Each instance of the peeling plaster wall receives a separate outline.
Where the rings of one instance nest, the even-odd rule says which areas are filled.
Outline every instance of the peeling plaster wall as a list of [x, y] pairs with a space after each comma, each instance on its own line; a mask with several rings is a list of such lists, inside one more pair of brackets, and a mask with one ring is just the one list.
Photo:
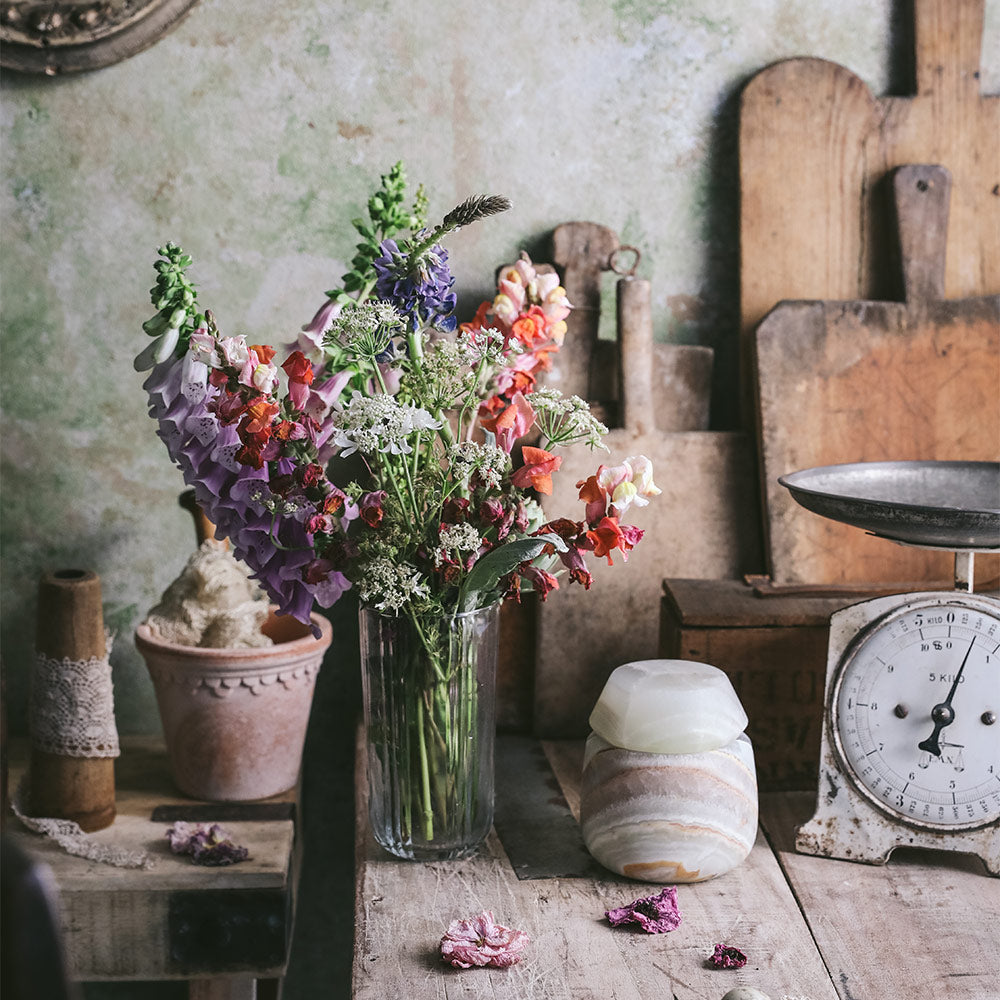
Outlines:
[[[143, 345], [155, 247], [172, 238], [194, 255], [201, 302], [213, 308], [225, 330], [272, 343], [288, 340], [343, 272], [353, 246], [351, 227], [379, 173], [403, 158], [412, 183], [426, 182], [434, 215], [474, 192], [505, 192], [515, 209], [450, 240], [462, 308], [469, 314], [490, 289], [494, 268], [524, 247], [535, 250], [558, 223], [581, 218], [603, 223], [643, 250], [643, 274], [653, 281], [656, 334], [662, 339], [713, 345], [720, 374], [714, 421], [722, 428], [734, 422], [737, 297], [736, 112], [739, 87], [758, 70], [780, 58], [809, 54], [845, 64], [880, 95], [894, 86], [896, 22], [906, 4], [894, 0], [548, 0], [521, 8], [492, 0], [296, 2], [201, 0], [179, 27], [153, 47], [123, 63], [88, 74], [53, 80], [5, 75], [0, 112], [2, 148], [2, 625], [11, 727], [22, 730], [38, 576], [43, 570], [75, 566], [95, 569], [102, 576], [107, 624], [119, 634], [113, 657], [119, 727], [124, 733], [159, 729], [152, 688], [131, 643], [131, 631], [182, 566], [193, 545], [193, 525], [175, 501], [183, 483], [154, 435], [131, 359]], [[1000, 0], [988, 0], [983, 57], [985, 91], [1000, 91]]]

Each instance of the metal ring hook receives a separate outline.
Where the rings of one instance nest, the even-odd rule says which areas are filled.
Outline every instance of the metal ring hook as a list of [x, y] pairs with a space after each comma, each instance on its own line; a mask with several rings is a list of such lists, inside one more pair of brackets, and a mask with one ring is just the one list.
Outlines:
[[[636, 247], [628, 245], [621, 245], [610, 254], [608, 262], [609, 269], [615, 273], [623, 277], [634, 277], [641, 257], [641, 253]], [[617, 259], [622, 252], [634, 254], [634, 259], [629, 270], [623, 270]]]

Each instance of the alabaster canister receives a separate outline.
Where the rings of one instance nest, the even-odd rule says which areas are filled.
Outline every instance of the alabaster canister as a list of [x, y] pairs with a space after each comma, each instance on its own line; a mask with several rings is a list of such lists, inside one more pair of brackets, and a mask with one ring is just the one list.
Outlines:
[[623, 665], [612, 674], [591, 717], [592, 733], [587, 742], [581, 791], [581, 820], [583, 839], [589, 851], [602, 865], [626, 877], [659, 883], [698, 882], [726, 873], [744, 860], [755, 841], [758, 813], [757, 786], [752, 747], [744, 731], [746, 716], [726, 675], [716, 667], [689, 661], [652, 660]]

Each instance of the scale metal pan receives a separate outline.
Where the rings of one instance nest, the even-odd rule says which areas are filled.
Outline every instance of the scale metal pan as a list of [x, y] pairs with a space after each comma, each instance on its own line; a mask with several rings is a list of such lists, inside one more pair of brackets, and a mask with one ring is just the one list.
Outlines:
[[897, 461], [893, 462], [864, 462], [817, 467], [783, 475], [778, 480], [802, 507], [825, 517], [863, 529], [881, 537], [906, 544], [954, 549], [989, 550], [1000, 549], [1000, 462]]

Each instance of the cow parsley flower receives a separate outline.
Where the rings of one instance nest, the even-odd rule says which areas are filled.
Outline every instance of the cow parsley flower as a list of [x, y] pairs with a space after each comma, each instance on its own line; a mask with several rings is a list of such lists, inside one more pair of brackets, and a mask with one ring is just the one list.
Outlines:
[[405, 562], [397, 562], [385, 556], [372, 559], [365, 566], [358, 587], [360, 600], [384, 613], [395, 614], [415, 599], [428, 597], [430, 593], [428, 586], [415, 566]]
[[336, 344], [345, 348], [349, 354], [372, 361], [387, 350], [393, 335], [399, 332], [403, 325], [403, 318], [392, 303], [378, 300], [349, 305], [332, 322], [329, 332], [324, 337], [324, 344]]
[[567, 445], [577, 442], [582, 442], [592, 449], [599, 448], [608, 450], [602, 439], [608, 432], [608, 428], [592, 414], [588, 404], [578, 396], [565, 397], [558, 390], [542, 387], [532, 392], [530, 398], [537, 422], [550, 447], [557, 445]]
[[394, 396], [384, 393], [367, 396], [354, 390], [351, 400], [341, 413], [333, 417], [334, 429], [332, 443], [341, 450], [342, 457], [347, 457], [357, 451], [367, 454], [383, 453], [396, 454], [410, 454], [413, 450], [409, 438], [418, 432], [437, 429], [442, 425], [426, 410], [413, 404], [401, 404]]
[[498, 489], [511, 466], [511, 456], [495, 444], [470, 441], [451, 446], [449, 457], [457, 479], [466, 484], [475, 474], [487, 489]]
[[433, 555], [435, 566], [440, 567], [447, 559], [450, 553], [476, 553], [482, 545], [483, 540], [477, 528], [469, 522], [447, 525], [442, 528], [439, 534], [439, 545]]

